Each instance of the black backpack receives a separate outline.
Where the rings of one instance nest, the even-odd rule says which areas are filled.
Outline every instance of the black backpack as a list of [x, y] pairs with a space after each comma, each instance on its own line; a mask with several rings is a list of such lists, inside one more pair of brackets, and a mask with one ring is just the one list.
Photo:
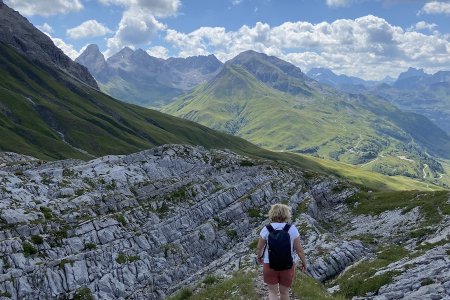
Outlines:
[[292, 251], [291, 242], [290, 236], [288, 232], [291, 226], [290, 224], [286, 224], [282, 230], [275, 230], [270, 223], [265, 227], [269, 230], [269, 234], [266, 245], [268, 246], [269, 264], [271, 269], [278, 271], [290, 269], [293, 265]]

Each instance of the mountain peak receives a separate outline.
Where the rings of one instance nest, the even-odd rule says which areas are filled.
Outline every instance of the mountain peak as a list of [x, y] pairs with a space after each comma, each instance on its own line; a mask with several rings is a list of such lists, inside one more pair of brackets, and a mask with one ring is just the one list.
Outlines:
[[425, 73], [423, 68], [419, 69], [413, 68], [414, 67], [409, 67], [407, 71], [401, 73], [398, 77], [397, 81], [398, 81], [413, 77], [425, 77], [430, 76], [429, 74]]
[[318, 68], [313, 68], [309, 71], [307, 73], [308, 76], [315, 79], [315, 77], [321, 76], [323, 75], [332, 76], [336, 76], [338, 75], [331, 70], [326, 68], [320, 67], [316, 67]]
[[263, 83], [275, 89], [295, 95], [302, 94], [309, 95], [307, 84], [304, 83], [307, 81], [312, 81], [298, 67], [288, 62], [274, 56], [270, 56], [266, 54], [257, 52], [252, 50], [248, 50], [241, 53], [225, 63], [229, 65], [238, 65], [243, 67]]
[[102, 70], [106, 67], [106, 63], [105, 59], [103, 55], [100, 51], [98, 45], [94, 44], [90, 44], [83, 52], [75, 61], [87, 67], [91, 73], [95, 76]]
[[48, 36], [37, 29], [25, 18], [2, 2], [0, 6], [0, 41], [11, 47], [29, 59], [40, 62], [53, 67], [60, 69], [69, 74], [74, 78], [93, 87], [99, 89], [95, 80], [85, 67], [71, 60], [62, 50], [55, 46], [52, 40]]

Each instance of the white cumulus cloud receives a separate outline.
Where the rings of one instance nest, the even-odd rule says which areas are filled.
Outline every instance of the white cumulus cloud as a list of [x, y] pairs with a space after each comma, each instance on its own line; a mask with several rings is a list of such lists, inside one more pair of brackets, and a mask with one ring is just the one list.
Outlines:
[[107, 45], [108, 49], [105, 52], [105, 56], [109, 56], [127, 46], [133, 47], [149, 43], [154, 36], [160, 31], [166, 30], [167, 26], [157, 19], [176, 15], [177, 12], [181, 5], [181, 0], [98, 0], [105, 5], [116, 5], [123, 6], [125, 10], [119, 23], [118, 28], [113, 37], [107, 40]]
[[426, 14], [446, 14], [450, 15], [450, 2], [449, 2], [432, 1], [425, 4], [419, 14], [425, 13]]
[[[272, 27], [266, 23], [258, 22], [253, 27], [245, 25], [235, 31], [228, 31], [222, 27], [203, 27], [189, 33], [183, 33], [171, 29], [167, 30], [165, 38], [178, 52], [178, 56], [206, 55], [213, 53], [222, 61], [230, 59], [241, 52], [249, 49], [280, 57], [293, 63], [306, 71], [313, 67], [326, 67], [338, 72], [370, 79], [380, 79], [387, 75], [396, 76], [402, 71], [410, 66], [424, 68], [429, 72], [445, 69], [450, 65], [450, 41], [447, 37], [436, 32], [426, 34], [392, 25], [384, 19], [375, 16], [369, 15], [354, 20], [346, 19], [340, 19], [331, 23], [325, 22], [314, 24], [307, 22], [286, 22], [278, 26]], [[433, 24], [419, 23], [418, 27], [429, 27], [434, 28]]]
[[39, 29], [39, 30], [45, 33], [52, 33], [53, 31], [53, 29], [49, 24], [45, 23], [42, 25], [35, 26]]
[[75, 27], [67, 30], [66, 32], [69, 37], [73, 39], [77, 39], [89, 37], [94, 37], [103, 36], [107, 34], [112, 32], [111, 30], [104, 25], [100, 23], [95, 20], [88, 20], [77, 26]]
[[180, 0], [99, 0], [102, 4], [109, 5], [120, 5], [126, 7], [132, 7], [139, 8], [145, 10], [150, 14], [157, 17], [164, 17], [174, 15], [178, 10], [181, 4]]
[[48, 16], [82, 10], [83, 6], [80, 0], [3, 0], [7, 5], [17, 10], [22, 14], [26, 16], [39, 15], [44, 16]]
[[109, 56], [120, 50], [124, 47], [144, 44], [149, 43], [151, 39], [158, 31], [165, 30], [166, 26], [157, 20], [154, 16], [147, 14], [146, 10], [135, 7], [133, 7], [125, 12], [119, 24], [119, 27], [114, 36], [108, 39], [107, 42], [108, 49], [105, 56]]
[[326, 2], [327, 6], [332, 7], [344, 7], [349, 5], [350, 4], [350, 0], [326, 0]]
[[421, 31], [422, 30], [427, 30], [431, 32], [432, 31], [437, 27], [437, 24], [433, 23], [428, 23], [424, 21], [420, 21], [415, 24], [416, 25], [411, 26], [408, 30], [410, 31], [415, 30]]
[[151, 56], [159, 58], [166, 59], [169, 57], [168, 50], [168, 49], [162, 46], [156, 46], [149, 48], [146, 52]]
[[48, 34], [47, 33], [52, 40], [56, 47], [57, 46], [59, 48], [68, 56], [73, 60], [74, 60], [82, 53], [74, 49], [73, 45], [65, 43], [62, 39], [53, 37]]

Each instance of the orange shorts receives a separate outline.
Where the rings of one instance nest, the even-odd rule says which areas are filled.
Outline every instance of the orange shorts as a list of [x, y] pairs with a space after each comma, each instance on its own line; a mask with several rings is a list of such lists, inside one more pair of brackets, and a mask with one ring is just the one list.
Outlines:
[[291, 287], [295, 274], [295, 263], [290, 269], [279, 271], [278, 271], [271, 269], [268, 263], [264, 263], [263, 268], [263, 278], [265, 283], [269, 285], [279, 284], [284, 286], [287, 287]]

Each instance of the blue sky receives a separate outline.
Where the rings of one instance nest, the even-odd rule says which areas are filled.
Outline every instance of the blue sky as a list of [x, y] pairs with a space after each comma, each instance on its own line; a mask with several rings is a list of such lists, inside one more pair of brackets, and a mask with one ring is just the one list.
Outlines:
[[48, 34], [61, 49], [72, 58], [77, 57], [88, 44], [96, 43], [107, 58], [126, 46], [145, 49], [150, 55], [165, 58], [172, 56], [185, 56], [215, 54], [221, 61], [226, 61], [241, 52], [250, 49], [276, 56], [291, 62], [306, 71], [313, 67], [327, 67], [339, 74], [353, 75], [368, 79], [381, 79], [387, 75], [394, 77], [411, 66], [424, 69], [429, 73], [450, 69], [450, 1], [380, 0], [140, 0], [4, 0], [4, 2], [24, 15], [36, 26]]

